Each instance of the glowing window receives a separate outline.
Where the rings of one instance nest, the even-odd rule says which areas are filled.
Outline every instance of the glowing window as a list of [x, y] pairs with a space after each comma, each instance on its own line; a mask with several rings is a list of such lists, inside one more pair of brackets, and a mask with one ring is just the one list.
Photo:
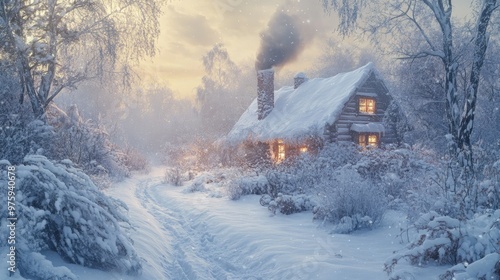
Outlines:
[[285, 145], [283, 141], [284, 140], [278, 140], [277, 143], [278, 148], [277, 151], [277, 159], [276, 159], [278, 163], [283, 161], [284, 159], [285, 161]]
[[359, 111], [360, 113], [375, 114], [376, 108], [376, 102], [374, 99], [368, 98], [359, 98]]
[[378, 145], [378, 139], [377, 135], [368, 135], [368, 145], [377, 147]]
[[374, 134], [360, 134], [358, 137], [358, 144], [362, 146], [364, 148], [368, 146], [377, 147], [378, 147], [378, 135]]
[[360, 134], [358, 138], [358, 141], [359, 145], [363, 146], [361, 147], [366, 147], [366, 135], [362, 134]]
[[300, 152], [302, 153], [306, 153], [308, 150], [309, 149], [305, 146], [301, 146], [303, 147], [300, 147]]

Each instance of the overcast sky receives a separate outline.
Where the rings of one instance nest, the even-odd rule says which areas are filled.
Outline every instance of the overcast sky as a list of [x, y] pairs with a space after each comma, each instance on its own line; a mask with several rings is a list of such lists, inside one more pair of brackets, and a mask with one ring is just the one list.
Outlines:
[[[285, 66], [287, 71], [297, 72], [310, 67], [312, 62], [317, 58], [326, 38], [336, 35], [336, 23], [334, 15], [329, 16], [323, 12], [321, 2], [317, 0], [174, 0], [169, 2], [161, 19], [161, 33], [158, 44], [160, 53], [155, 57], [142, 65], [141, 73], [145, 78], [145, 82], [153, 82], [167, 85], [173, 89], [179, 97], [194, 97], [195, 89], [204, 73], [201, 60], [202, 56], [217, 43], [223, 43], [227, 48], [232, 59], [238, 64], [253, 64], [260, 44], [260, 38], [259, 34], [266, 26], [273, 13], [287, 3], [288, 13], [296, 15], [300, 18], [302, 24], [308, 27], [312, 39], [295, 61]], [[470, 8], [470, 0], [456, 0], [455, 12], [465, 14]]]

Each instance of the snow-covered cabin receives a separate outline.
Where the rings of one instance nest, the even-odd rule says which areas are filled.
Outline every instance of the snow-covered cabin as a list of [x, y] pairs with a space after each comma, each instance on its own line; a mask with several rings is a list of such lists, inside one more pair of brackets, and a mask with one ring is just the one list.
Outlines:
[[364, 147], [370, 146], [379, 147], [384, 144], [396, 142], [396, 135], [394, 129], [385, 126], [383, 120], [385, 112], [391, 100], [387, 88], [372, 64], [368, 63], [364, 66], [353, 71], [339, 74], [329, 78], [307, 79], [304, 73], [299, 73], [294, 77], [294, 86], [286, 86], [274, 92], [274, 74], [272, 70], [258, 71], [258, 96], [240, 118], [225, 139], [231, 143], [258, 143], [260, 147], [264, 146], [268, 153], [275, 162], [280, 162], [288, 157], [307, 152], [316, 152], [325, 142], [352, 141]]

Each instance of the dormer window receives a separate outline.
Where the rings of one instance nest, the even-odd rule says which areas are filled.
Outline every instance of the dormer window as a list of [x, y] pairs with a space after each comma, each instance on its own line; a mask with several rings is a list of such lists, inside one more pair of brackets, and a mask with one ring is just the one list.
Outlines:
[[359, 113], [371, 114], [375, 114], [376, 108], [376, 103], [375, 99], [371, 98], [361, 97], [359, 99]]

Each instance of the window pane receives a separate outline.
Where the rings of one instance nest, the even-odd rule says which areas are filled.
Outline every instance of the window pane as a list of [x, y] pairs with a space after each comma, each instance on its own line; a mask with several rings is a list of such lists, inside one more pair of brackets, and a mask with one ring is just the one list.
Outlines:
[[358, 138], [358, 142], [360, 146], [361, 145], [363, 147], [367, 146], [366, 145], [366, 136], [364, 134], [360, 134]]
[[366, 99], [364, 98], [360, 98], [359, 101], [359, 111], [362, 112], [366, 112]]
[[364, 98], [359, 98], [359, 112], [366, 113], [374, 114], [375, 112], [375, 106], [376, 102], [374, 99]]
[[369, 135], [368, 138], [368, 145], [377, 146], [378, 146], [377, 135]]
[[278, 148], [277, 161], [278, 163], [282, 162], [285, 158], [285, 145], [283, 141], [284, 140], [278, 140]]

